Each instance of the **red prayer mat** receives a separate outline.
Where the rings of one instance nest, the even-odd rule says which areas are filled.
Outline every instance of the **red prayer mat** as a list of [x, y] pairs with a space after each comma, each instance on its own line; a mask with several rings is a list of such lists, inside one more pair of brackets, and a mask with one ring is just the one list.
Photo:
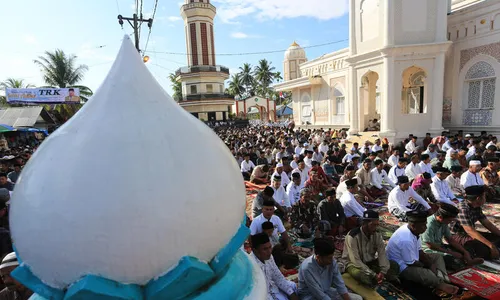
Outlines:
[[472, 291], [478, 295], [484, 298], [493, 300], [500, 299], [500, 275], [490, 273], [486, 271], [473, 268], [469, 268], [453, 274], [449, 276], [450, 280], [455, 284], [468, 289]]

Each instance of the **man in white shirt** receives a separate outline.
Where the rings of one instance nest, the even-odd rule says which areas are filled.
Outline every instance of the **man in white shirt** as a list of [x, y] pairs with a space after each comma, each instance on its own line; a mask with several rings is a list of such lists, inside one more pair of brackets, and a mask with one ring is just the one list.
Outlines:
[[340, 201], [344, 209], [345, 214], [347, 219], [351, 218], [351, 220], [361, 218], [363, 215], [363, 213], [366, 209], [355, 199], [354, 194], [356, 194], [358, 190], [358, 179], [350, 179], [345, 182], [347, 187], [347, 191], [343, 193], [342, 198], [341, 196]]
[[297, 173], [292, 173], [292, 181], [287, 185], [286, 189], [286, 193], [288, 197], [288, 202], [292, 205], [299, 201], [300, 197], [300, 190], [304, 188], [303, 184], [301, 182], [301, 178], [300, 173], [296, 172]]
[[436, 145], [433, 144], [429, 144], [427, 150], [422, 153], [423, 154], [428, 154], [431, 160], [437, 157], [438, 153], [436, 150]]
[[244, 154], [244, 159], [241, 163], [241, 172], [244, 178], [244, 180], [250, 180], [251, 174], [254, 168], [256, 167], [252, 161], [250, 161], [250, 155], [247, 153]]
[[444, 282], [449, 282], [443, 257], [439, 254], [434, 253], [430, 254], [422, 251], [420, 235], [426, 231], [427, 225], [427, 214], [423, 212], [408, 212], [408, 220], [409, 224], [404, 225], [394, 232], [389, 241], [386, 249], [386, 253], [389, 260], [397, 262], [400, 268], [400, 277], [406, 281], [418, 284], [423, 287], [435, 288], [449, 294], [456, 294], [459, 288]]
[[298, 168], [298, 164], [300, 157], [299, 155], [295, 154], [294, 156], [293, 154], [293, 159], [290, 164], [290, 166], [293, 170], [294, 169]]
[[258, 216], [253, 219], [250, 228], [250, 234], [253, 235], [263, 232], [262, 224], [267, 221], [273, 223], [275, 229], [273, 235], [277, 240], [281, 235], [281, 237], [288, 248], [290, 248], [289, 239], [288, 235], [284, 226], [280, 218], [274, 214], [275, 208], [274, 204], [276, 203], [272, 200], [264, 200], [262, 208], [262, 213]]
[[449, 136], [446, 142], [442, 145], [441, 150], [446, 152], [447, 151], [451, 148], [452, 148], [452, 143], [454, 139], [454, 137], [450, 136]]
[[281, 145], [279, 152], [276, 153], [275, 157], [275, 161], [279, 163], [283, 157], [288, 156], [288, 153], [286, 151], [286, 147], [282, 146]]
[[290, 180], [288, 176], [284, 170], [284, 166], [282, 163], [278, 163], [274, 172], [271, 177], [271, 183], [272, 183], [275, 176], [280, 176], [281, 178], [281, 182], [282, 186], [286, 187], [290, 182]]
[[266, 279], [267, 293], [267, 300], [299, 300], [297, 293], [297, 288], [295, 283], [286, 279], [279, 269], [274, 260], [272, 254], [273, 247], [272, 246], [269, 237], [264, 233], [260, 233], [251, 236], [252, 252], [251, 257], [260, 268]]
[[464, 189], [470, 186], [484, 185], [484, 182], [480, 175], [480, 172], [482, 168], [481, 163], [480, 161], [475, 160], [471, 160], [469, 163], [469, 169], [461, 175], [460, 183]]
[[442, 167], [436, 168], [436, 173], [435, 177], [433, 177], [431, 185], [431, 190], [433, 194], [437, 201], [445, 203], [452, 205], [456, 205], [459, 201], [455, 196], [450, 188], [446, 179], [449, 174], [449, 170]]
[[313, 147], [313, 151], [312, 158], [313, 160], [318, 162], [321, 163], [323, 159], [323, 154], [319, 151], [317, 146], [315, 146]]
[[398, 164], [399, 160], [399, 151], [398, 149], [394, 149], [392, 152], [392, 154], [388, 159], [387, 164], [392, 167], [396, 166]]
[[307, 150], [305, 152], [306, 156], [304, 158], [304, 162], [307, 168], [310, 169], [312, 168], [313, 154], [315, 152]]
[[383, 150], [381, 146], [381, 143], [380, 138], [378, 138], [375, 140], [375, 144], [371, 147], [371, 151], [372, 153], [375, 152], [375, 153], [379, 151], [382, 151]]
[[398, 163], [390, 169], [390, 170], [388, 174], [389, 178], [392, 182], [397, 183], [398, 179], [398, 177], [403, 176], [405, 176], [405, 171], [407, 163], [408, 162], [406, 158], [399, 158]]
[[303, 147], [300, 153], [298, 154], [301, 155], [305, 155], [305, 152], [311, 149], [308, 148], [310, 147], [309, 143], [305, 143], [304, 142]]
[[286, 193], [284, 188], [281, 183], [282, 179], [281, 176], [277, 175], [273, 175], [272, 180], [271, 187], [273, 188], [274, 192], [273, 197], [276, 202], [282, 206], [287, 208], [288, 209], [292, 208], [291, 207], [291, 203], [290, 205], [289, 199]]
[[466, 155], [466, 159], [468, 159], [476, 154], [476, 150], [479, 146], [480, 142], [480, 140], [473, 140], [472, 145], [473, 146], [469, 147], [469, 150]]
[[449, 169], [451, 169], [451, 174], [445, 179], [448, 184], [455, 197], [460, 197], [461, 199], [465, 195], [465, 191], [461, 184], [460, 183], [460, 178], [462, 174], [462, 167], [460, 166], [453, 166]]
[[292, 171], [292, 175], [294, 173], [299, 173], [301, 177], [301, 185], [304, 185], [307, 180], [309, 179], [308, 170], [309, 170], [306, 166], [303, 160], [300, 160], [298, 164], [298, 168], [297, 168]]
[[[406, 222], [407, 220], [407, 213], [410, 211], [427, 211], [430, 215], [432, 212], [431, 207], [420, 195], [416, 193], [414, 189], [410, 186], [410, 182], [408, 176], [400, 176], [397, 183], [399, 185], [393, 189], [389, 194], [388, 201], [388, 208], [389, 212], [395, 216], [401, 221]], [[416, 200], [416, 203], [410, 203], [410, 199]]]
[[497, 144], [497, 137], [495, 136], [493, 136], [491, 140], [486, 146], [485, 148], [487, 149], [490, 146], [496, 146]]
[[388, 177], [387, 173], [384, 169], [384, 162], [380, 159], [376, 159], [374, 163], [375, 163], [375, 168], [370, 171], [371, 175], [371, 182], [372, 188], [376, 188], [380, 191], [384, 191], [384, 194], [387, 194], [389, 192], [396, 186], [394, 182], [391, 181]]
[[417, 138], [416, 136], [412, 136], [410, 141], [406, 144], [405, 149], [407, 151], [413, 153], [413, 154], [417, 152], [417, 148], [416, 141], [417, 143]]
[[423, 173], [429, 173], [433, 178], [435, 174], [432, 169], [431, 162], [430, 164], [431, 159], [429, 155], [427, 154], [422, 154], [420, 157], [421, 161], [419, 164], [420, 171]]
[[405, 170], [405, 174], [410, 180], [410, 181], [414, 180], [417, 176], [423, 173], [419, 165], [420, 160], [418, 155], [413, 155], [411, 159], [411, 161], [408, 165]]
[[352, 148], [351, 151], [351, 152], [346, 154], [342, 159], [342, 163], [345, 164], [350, 163], [352, 161], [352, 157], [357, 154], [356, 153]]
[[324, 155], [326, 155], [329, 149], [329, 146], [327, 140], [323, 140], [323, 141], [319, 146], [318, 148], [320, 152]]
[[296, 155], [299, 156], [302, 152], [304, 148], [302, 146], [301, 147], [302, 143], [298, 143], [300, 144], [296, 147], [295, 148], [294, 150]]

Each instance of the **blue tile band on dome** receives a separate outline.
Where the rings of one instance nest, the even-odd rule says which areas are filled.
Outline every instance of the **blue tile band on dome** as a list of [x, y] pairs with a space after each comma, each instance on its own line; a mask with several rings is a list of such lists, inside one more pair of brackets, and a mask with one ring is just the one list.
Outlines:
[[102, 299], [125, 300], [143, 300], [143, 295], [140, 285], [128, 284], [123, 284], [107, 279], [93, 275], [87, 275], [76, 283], [70, 286], [65, 295], [64, 300]]
[[[236, 300], [240, 300], [244, 299], [252, 292], [254, 280], [255, 280], [252, 265], [250, 261], [250, 257], [242, 251], [238, 251], [229, 264], [221, 273], [216, 280], [206, 287], [202, 287], [192, 294], [181, 297], [182, 299], [199, 300], [227, 299]], [[92, 294], [80, 294], [81, 297], [70, 298], [68, 294], [66, 299], [80, 300], [91, 299], [95, 300], [140, 299], [144, 298], [134, 297], [132, 293], [130, 297], [126, 298], [117, 298], [107, 294], [102, 294], [96, 297], [96, 292]], [[98, 285], [104, 284], [106, 289], [113, 289], [113, 286], [120, 286], [121, 284], [94, 276], [88, 276], [89, 278], [94, 277], [99, 281]], [[171, 300], [181, 298], [170, 298], [168, 294], [161, 294], [153, 295], [149, 298], [147, 294], [147, 286], [145, 289], [145, 299], [152, 299]], [[50, 296], [45, 297], [39, 294], [34, 294], [29, 300], [48, 300], [57, 299]], [[174, 290], [180, 289], [178, 285], [168, 287]], [[185, 279], [177, 277], [175, 282], [181, 282]], [[94, 291], [95, 284], [87, 289]], [[72, 286], [67, 294], [71, 293]], [[196, 281], [196, 278], [189, 280]], [[83, 281], [82, 279], [76, 285]], [[161, 278], [156, 281], [160, 282]]]
[[64, 296], [64, 291], [60, 290], [50, 287], [46, 285], [32, 273], [28, 266], [24, 264], [18, 267], [11, 272], [11, 276], [15, 279], [20, 282], [29, 289], [35, 293], [47, 299], [54, 300], [62, 300]]
[[236, 234], [231, 240], [224, 248], [220, 250], [210, 263], [210, 266], [217, 276], [226, 266], [227, 266], [236, 253], [237, 253], [241, 246], [248, 237], [250, 233], [250, 229], [241, 223], [239, 228]]
[[250, 257], [242, 251], [238, 251], [227, 268], [218, 277], [217, 281], [213, 282], [206, 290], [201, 291], [190, 297], [187, 299], [200, 300], [226, 299], [239, 300], [243, 299], [250, 294], [253, 288], [253, 284], [254, 280], [253, 276], [252, 265], [250, 262]]
[[203, 286], [215, 278], [215, 274], [208, 264], [204, 263], [193, 257], [182, 257], [179, 263], [175, 268], [156, 280], [153, 280], [148, 283], [145, 288], [145, 298], [149, 300], [160, 300], [167, 299], [172, 300], [183, 299]]

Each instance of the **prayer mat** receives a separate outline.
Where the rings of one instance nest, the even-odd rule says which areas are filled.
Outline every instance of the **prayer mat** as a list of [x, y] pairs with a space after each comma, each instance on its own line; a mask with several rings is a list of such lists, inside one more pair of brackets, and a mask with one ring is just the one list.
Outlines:
[[252, 206], [253, 202], [256, 197], [256, 194], [249, 194], [251, 195], [246, 195], [246, 213], [249, 219], [252, 220]]
[[252, 183], [248, 181], [245, 181], [245, 186], [247, 190], [264, 190], [267, 185], [266, 184], [262, 184], [262, 185]]
[[451, 281], [455, 284], [468, 289], [474, 292], [475, 294], [484, 298], [493, 300], [500, 299], [500, 275], [495, 274], [482, 270], [475, 268], [469, 268], [459, 272], [449, 275]]
[[[381, 285], [377, 286], [376, 290], [379, 295], [384, 299], [389, 300], [413, 300], [417, 299], [415, 298], [401, 289], [388, 282], [383, 282]], [[365, 298], [368, 299], [370, 298]]]
[[389, 240], [392, 235], [397, 229], [399, 227], [394, 228], [394, 226], [390, 226], [390, 227], [385, 224], [382, 226], [381, 224], [377, 229], [377, 230], [382, 236], [385, 241]]

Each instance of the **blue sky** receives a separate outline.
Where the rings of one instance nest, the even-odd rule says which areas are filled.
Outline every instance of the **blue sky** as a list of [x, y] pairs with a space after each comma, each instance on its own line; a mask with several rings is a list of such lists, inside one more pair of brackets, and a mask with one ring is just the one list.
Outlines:
[[[2, 45], [0, 52], [0, 82], [10, 77], [22, 79], [31, 84], [42, 85], [43, 81], [38, 67], [32, 61], [47, 50], [59, 49], [78, 56], [78, 63], [86, 64], [89, 68], [82, 83], [95, 91], [99, 86], [108, 72], [120, 46], [123, 35], [133, 32], [129, 24], [125, 23], [122, 31], [117, 20], [117, 15], [131, 16], [135, 9], [135, 0], [19, 0], [15, 1], [4, 1], [0, 14], [3, 26], [1, 35]], [[302, 46], [309, 46], [347, 39], [348, 29], [347, 0], [211, 0], [218, 12], [215, 22], [216, 53], [243, 53], [286, 49], [295, 40]], [[176, 69], [187, 64], [185, 55], [166, 54], [161, 52], [186, 53], [183, 21], [180, 17], [180, 10], [183, 0], [159, 0], [158, 7], [147, 51], [151, 59], [147, 66], [161, 85], [170, 93], [171, 89], [167, 76]], [[269, 54], [226, 56], [217, 56], [217, 64], [228, 66], [233, 73], [245, 62], [255, 65], [262, 58], [270, 60], [277, 70], [282, 71], [283, 52]], [[347, 42], [337, 44], [306, 49], [308, 58], [312, 59], [321, 55], [347, 46]], [[144, 0], [143, 11], [146, 18], [150, 16], [154, 5], [154, 0]], [[144, 48], [148, 32], [145, 24], [141, 34], [140, 45]]]

